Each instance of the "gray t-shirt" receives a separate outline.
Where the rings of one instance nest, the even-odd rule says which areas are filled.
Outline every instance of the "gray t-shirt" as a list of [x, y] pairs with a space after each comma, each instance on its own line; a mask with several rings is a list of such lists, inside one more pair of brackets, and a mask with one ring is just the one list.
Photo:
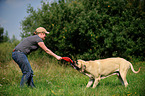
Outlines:
[[30, 36], [26, 38], [15, 47], [15, 50], [18, 50], [22, 52], [27, 55], [28, 54], [33, 51], [38, 49], [39, 47], [38, 42], [43, 42], [43, 40], [37, 35], [33, 35], [35, 36]]

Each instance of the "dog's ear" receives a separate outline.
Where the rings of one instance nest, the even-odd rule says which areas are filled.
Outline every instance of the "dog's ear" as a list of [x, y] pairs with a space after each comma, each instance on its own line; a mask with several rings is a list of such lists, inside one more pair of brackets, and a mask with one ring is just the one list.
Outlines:
[[83, 60], [81, 60], [81, 62], [82, 68], [85, 64], [86, 66], [86, 62]]

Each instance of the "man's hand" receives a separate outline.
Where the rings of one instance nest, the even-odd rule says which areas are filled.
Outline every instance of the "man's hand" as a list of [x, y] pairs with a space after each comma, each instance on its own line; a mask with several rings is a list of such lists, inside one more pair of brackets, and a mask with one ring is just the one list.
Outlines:
[[62, 58], [63, 57], [57, 56], [57, 60], [61, 60]]

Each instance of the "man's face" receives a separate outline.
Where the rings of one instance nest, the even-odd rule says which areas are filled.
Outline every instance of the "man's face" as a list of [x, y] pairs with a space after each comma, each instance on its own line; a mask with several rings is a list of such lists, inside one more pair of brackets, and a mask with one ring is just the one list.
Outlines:
[[46, 34], [47, 33], [41, 33], [42, 37], [42, 40], [45, 40]]

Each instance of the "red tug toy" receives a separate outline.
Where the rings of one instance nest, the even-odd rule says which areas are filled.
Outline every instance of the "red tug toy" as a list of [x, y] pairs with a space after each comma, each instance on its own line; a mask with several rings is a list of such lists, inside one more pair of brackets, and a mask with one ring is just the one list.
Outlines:
[[71, 65], [74, 69], [79, 70], [79, 69], [75, 64], [75, 62], [68, 57], [62, 57], [62, 59], [68, 62], [70, 62]]

